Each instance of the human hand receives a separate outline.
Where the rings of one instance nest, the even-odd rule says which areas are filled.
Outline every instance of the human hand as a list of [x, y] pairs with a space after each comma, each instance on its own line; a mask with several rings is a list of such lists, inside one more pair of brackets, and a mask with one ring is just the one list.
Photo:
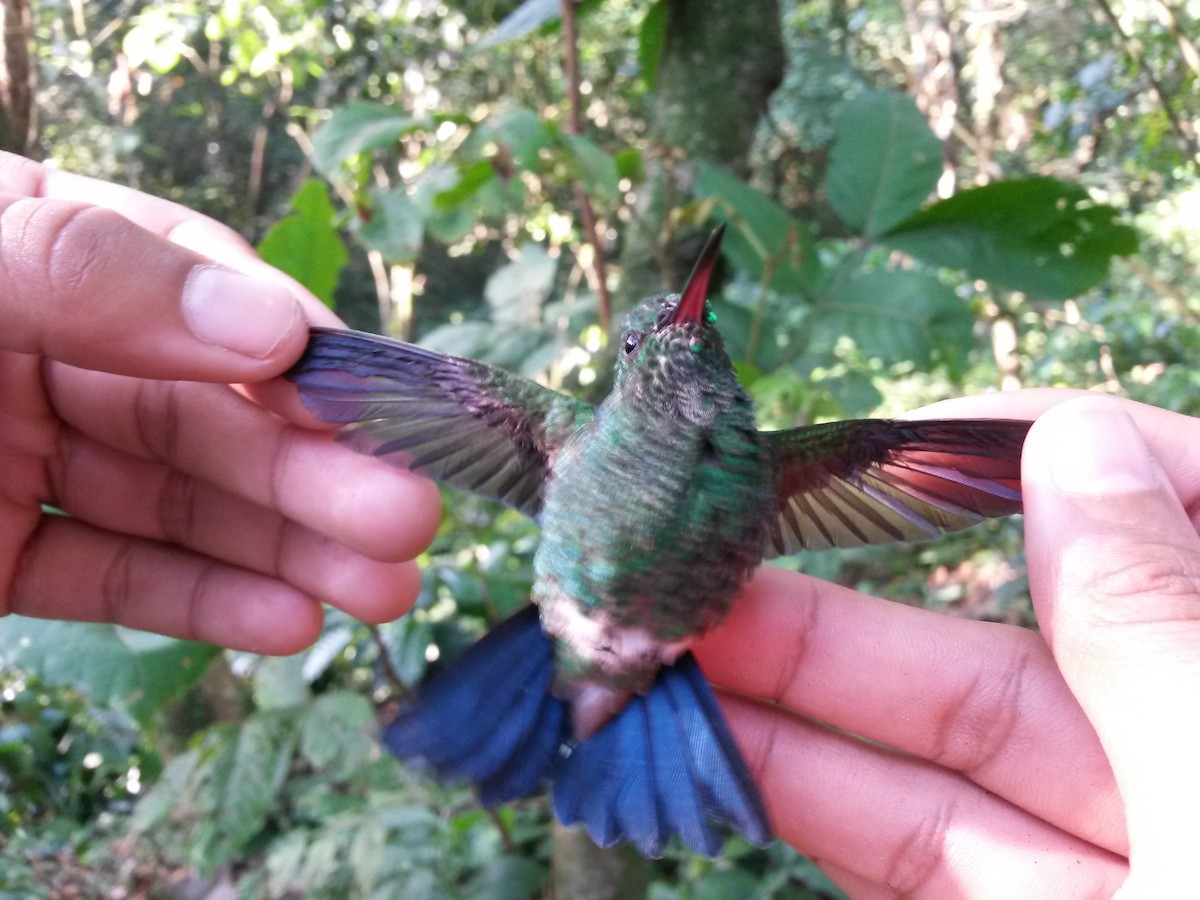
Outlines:
[[[303, 352], [309, 321], [336, 326], [338, 319], [298, 285], [262, 262], [233, 231], [177, 205], [118, 186], [45, 168], [0, 152], [0, 613], [120, 623], [131, 627], [265, 653], [297, 652], [319, 636], [322, 598], [367, 622], [387, 621], [407, 611], [418, 592], [419, 577], [411, 558], [430, 541], [438, 520], [437, 490], [425, 480], [337, 447], [325, 434], [287, 425], [228, 384], [264, 381], [282, 373]], [[68, 516], [43, 514], [42, 503], [61, 508]]]
[[725, 623], [695, 648], [713, 682], [742, 696], [722, 695], [722, 704], [760, 784], [779, 836], [804, 852], [855, 898], [905, 895], [947, 897], [1086, 896], [1161, 897], [1190, 895], [1200, 793], [1200, 717], [1194, 712], [1200, 691], [1200, 461], [1191, 450], [1200, 440], [1200, 421], [1134, 403], [1068, 391], [1028, 391], [954, 401], [921, 411], [921, 415], [1035, 418], [1022, 461], [1029, 582], [1042, 634], [1006, 625], [948, 618], [775, 569], [762, 569]]

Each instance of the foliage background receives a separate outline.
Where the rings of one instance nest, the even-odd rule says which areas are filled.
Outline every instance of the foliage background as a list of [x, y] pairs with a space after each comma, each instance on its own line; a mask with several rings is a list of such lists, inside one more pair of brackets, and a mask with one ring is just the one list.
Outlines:
[[[347, 321], [509, 366], [592, 398], [605, 391], [615, 321], [642, 294], [677, 285], [711, 221], [730, 221], [720, 313], [722, 329], [767, 427], [901, 410], [952, 394], [1039, 384], [1092, 388], [1195, 414], [1200, 204], [1197, 164], [1200, 87], [1196, 0], [1063, 0], [1039, 5], [982, 0], [759, 2], [641, 0], [409, 2], [5, 1], [7, 83], [0, 77], [0, 143], [31, 156], [178, 200], [232, 225], [337, 308]], [[735, 842], [714, 862], [678, 853], [654, 864], [591, 857], [535, 800], [488, 815], [465, 792], [441, 788], [381, 757], [371, 735], [414, 683], [526, 598], [536, 529], [518, 515], [454, 496], [430, 552], [419, 610], [397, 623], [372, 629], [332, 612], [319, 645], [297, 657], [267, 660], [108, 627], [8, 619], [0, 623], [0, 896], [163, 896], [228, 887], [245, 896], [543, 896], [582, 870], [634, 897], [836, 896], [836, 889], [786, 846], [759, 851]], [[1004, 522], [922, 547], [803, 555], [783, 563], [881, 595], [962, 615], [1031, 625], [1018, 522]]]

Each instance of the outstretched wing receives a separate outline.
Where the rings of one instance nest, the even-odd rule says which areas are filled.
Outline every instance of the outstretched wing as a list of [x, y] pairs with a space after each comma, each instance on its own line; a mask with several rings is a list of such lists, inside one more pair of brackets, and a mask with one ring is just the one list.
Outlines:
[[285, 376], [297, 384], [303, 404], [324, 422], [353, 423], [338, 433], [338, 441], [356, 450], [423, 473], [439, 481], [503, 503], [534, 517], [540, 511], [544, 485], [554, 453], [566, 438], [593, 417], [594, 407], [493, 366], [433, 351], [419, 346], [355, 331], [312, 328], [306, 353]]
[[763, 434], [774, 459], [778, 513], [769, 534], [767, 556], [805, 550], [924, 539], [973, 525], [985, 518], [1021, 512], [1020, 455], [1030, 422], [1009, 420], [867, 420], [837, 422]]

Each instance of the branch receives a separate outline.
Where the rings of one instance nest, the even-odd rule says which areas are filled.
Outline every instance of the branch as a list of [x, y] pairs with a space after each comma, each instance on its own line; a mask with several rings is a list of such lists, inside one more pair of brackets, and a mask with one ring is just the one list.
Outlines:
[[1190, 156], [1194, 157], [1200, 154], [1200, 148], [1186, 126], [1178, 117], [1170, 102], [1166, 91], [1146, 60], [1141, 49], [1140, 42], [1125, 32], [1108, 0], [1094, 0], [1121, 40], [1126, 51], [1146, 76], [1171, 125], [1172, 129], [1183, 143]]
[[[592, 275], [593, 288], [597, 295], [600, 328], [607, 334], [611, 324], [611, 301], [606, 282], [606, 261], [603, 246], [603, 237], [598, 233], [597, 222], [590, 197], [580, 182], [576, 181], [574, 191], [579, 211], [584, 239], [593, 248]], [[577, 135], [582, 135], [582, 103], [580, 85], [578, 39], [574, 0], [561, 0], [563, 38], [564, 42], [564, 66], [567, 79], [567, 92], [568, 110], [567, 133]]]

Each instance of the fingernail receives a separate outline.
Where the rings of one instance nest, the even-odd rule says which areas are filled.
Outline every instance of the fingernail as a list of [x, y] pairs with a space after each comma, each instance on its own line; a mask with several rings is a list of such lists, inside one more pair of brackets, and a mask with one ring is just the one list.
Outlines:
[[185, 285], [182, 303], [183, 314], [189, 330], [199, 340], [254, 358], [266, 358], [293, 328], [302, 315], [298, 302], [286, 288], [218, 266], [204, 266], [194, 269]]
[[1114, 404], [1103, 402], [1064, 411], [1053, 419], [1053, 431], [1043, 431], [1042, 442], [1050, 442], [1051, 474], [1060, 489], [1068, 493], [1098, 495], [1138, 492], [1157, 489], [1159, 485], [1156, 465], [1132, 418]]

